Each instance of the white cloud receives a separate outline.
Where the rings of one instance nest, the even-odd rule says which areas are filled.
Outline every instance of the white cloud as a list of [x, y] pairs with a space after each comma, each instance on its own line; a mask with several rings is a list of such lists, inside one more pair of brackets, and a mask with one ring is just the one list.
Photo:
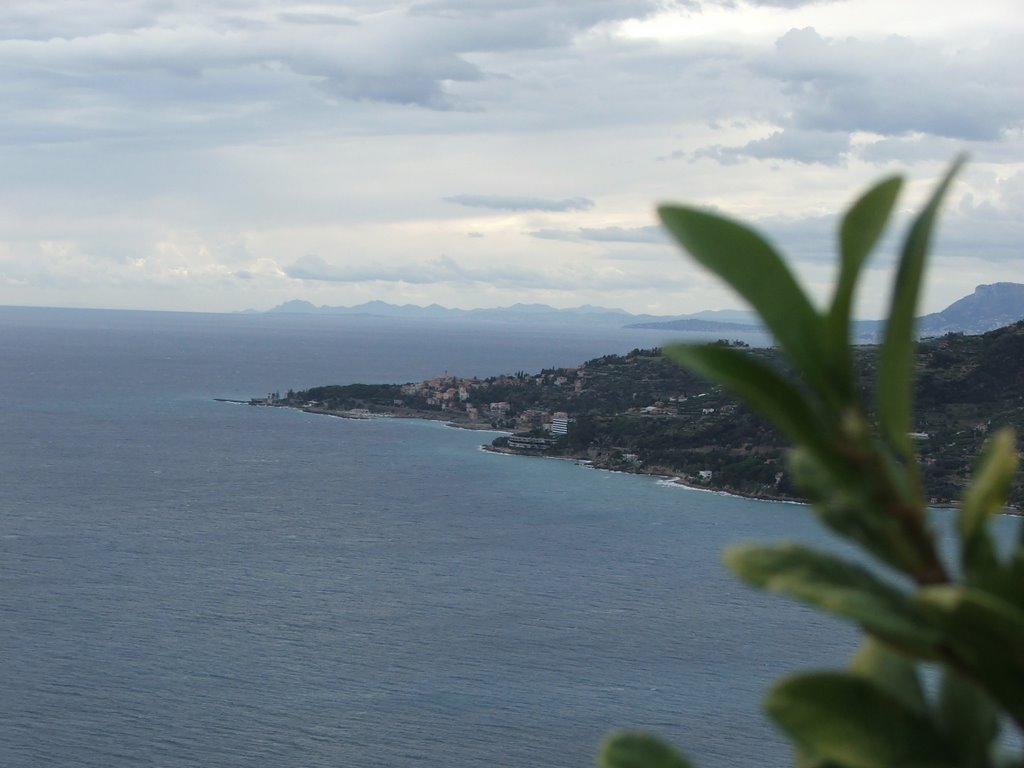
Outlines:
[[819, 163], [827, 165], [838, 165], [844, 162], [847, 154], [851, 148], [851, 135], [844, 132], [793, 130], [775, 131], [765, 138], [752, 140], [739, 147], [729, 147], [717, 146], [704, 148], [694, 153], [694, 157], [709, 157], [725, 164], [740, 162], [745, 158], [791, 160], [801, 163]]
[[[938, 269], [955, 258], [959, 275], [992, 283], [1014, 273], [1021, 233], [1024, 96], [1016, 62], [1023, 29], [1004, 0], [986, 0], [923, 18], [886, 3], [608, 0], [557, 4], [531, 0], [457, 0], [313, 2], [141, 0], [13, 1], [0, 10], [0, 164], [0, 303], [114, 304], [186, 309], [236, 309], [307, 297], [332, 305], [373, 298], [472, 305], [540, 300], [628, 305], [632, 310], [682, 301], [721, 302], [724, 296], [665, 243], [651, 215], [654, 202], [681, 198], [759, 222], [794, 254], [807, 281], [819, 295], [829, 290], [834, 214], [868, 181], [884, 170], [909, 170], [915, 180], [902, 211], [912, 209], [948, 160], [966, 146], [974, 159], [944, 223]], [[948, 293], [957, 280], [951, 273], [933, 282]]]
[[565, 262], [558, 264], [485, 264], [462, 263], [446, 256], [419, 262], [415, 264], [348, 261], [333, 263], [314, 255], [306, 255], [284, 269], [286, 275], [297, 280], [353, 284], [366, 283], [391, 283], [417, 285], [445, 284], [467, 286], [485, 285], [501, 289], [557, 290], [630, 289], [682, 284], [682, 276], [660, 276], [653, 274], [631, 274], [613, 260], [595, 260]]
[[502, 211], [540, 211], [553, 212], [584, 211], [594, 207], [594, 201], [581, 197], [575, 197], [563, 199], [547, 199], [535, 197], [528, 197], [493, 195], [460, 194], [444, 198], [445, 201], [468, 207], [474, 207], [485, 208]]
[[906, 37], [891, 36], [869, 40], [824, 38], [812, 28], [793, 29], [778, 40], [773, 53], [755, 62], [755, 70], [786, 83], [786, 89], [791, 95], [792, 125], [805, 130], [844, 131], [865, 131], [883, 135], [898, 135], [913, 131], [966, 140], [996, 140], [1007, 130], [1022, 126], [1024, 86], [1011, 64], [1017, 57], [1015, 41], [994, 42], [983, 49], [949, 50], [933, 43], [919, 43]]
[[665, 244], [670, 240], [660, 226], [650, 225], [641, 227], [630, 227], [612, 226], [599, 228], [583, 227], [576, 230], [544, 229], [529, 232], [530, 236], [541, 239], [575, 241], [587, 241], [609, 243], [648, 243]]

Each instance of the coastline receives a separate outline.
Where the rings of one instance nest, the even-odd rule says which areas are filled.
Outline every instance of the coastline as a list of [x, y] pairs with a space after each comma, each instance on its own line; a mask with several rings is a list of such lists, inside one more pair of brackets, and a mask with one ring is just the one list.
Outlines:
[[[741, 492], [735, 489], [713, 488], [703, 484], [690, 482], [683, 476], [657, 468], [648, 471], [641, 467], [629, 468], [605, 466], [583, 456], [558, 456], [532, 453], [494, 446], [490, 444], [482, 444], [479, 449], [494, 454], [520, 456], [531, 458], [544, 458], [571, 461], [588, 468], [631, 475], [646, 475], [688, 490], [706, 492], [759, 501], [801, 504], [807, 503], [799, 499]], [[467, 419], [452, 419], [451, 415], [444, 412], [405, 408], [397, 408], [384, 413], [373, 413], [365, 410], [343, 411], [307, 406], [301, 407], [280, 403], [271, 403], [254, 400], [245, 401], [225, 398], [213, 398], [218, 402], [237, 404], [243, 403], [258, 407], [288, 408], [302, 412], [339, 418], [358, 420], [387, 419], [424, 420], [445, 423], [447, 427], [500, 434], [514, 434], [506, 430], [497, 429], [488, 423], [471, 421]]]
[[631, 469], [618, 466], [614, 467], [597, 463], [590, 459], [580, 456], [561, 456], [528, 452], [482, 444], [480, 449], [493, 454], [571, 461], [580, 466], [600, 471], [630, 475], [642, 475], [656, 479], [664, 485], [677, 487], [688, 490], [763, 502], [792, 504], [806, 506], [808, 502], [797, 498], [746, 493], [735, 489], [717, 488], [687, 480], [685, 476], [666, 471], [664, 467], [653, 468], [649, 471], [641, 467]]
[[[494, 454], [565, 460], [593, 469], [616, 473], [651, 476], [665, 484], [693, 491], [709, 493], [762, 502], [802, 505], [810, 505], [806, 500], [787, 496], [747, 492], [732, 488], [717, 488], [689, 480], [685, 476], [671, 472], [667, 467], [646, 468], [639, 466], [632, 468], [599, 464], [584, 456], [542, 454], [482, 444], [479, 449]], [[287, 408], [313, 414], [354, 420], [395, 419], [443, 422], [447, 427], [499, 434], [515, 434], [506, 430], [496, 428], [490, 423], [465, 419], [453, 419], [449, 412], [396, 407], [390, 412], [377, 413], [362, 409], [343, 411], [305, 406], [296, 406], [283, 403], [225, 398], [212, 398], [217, 402], [265, 407]], [[999, 514], [1024, 518], [1024, 510], [1007, 506]], [[954, 502], [929, 504], [929, 508], [944, 509], [958, 509], [963, 505]]]
[[496, 434], [513, 434], [507, 430], [496, 428], [489, 422], [473, 421], [463, 418], [452, 418], [451, 412], [396, 407], [388, 412], [373, 412], [363, 409], [337, 410], [308, 406], [297, 406], [282, 402], [263, 402], [255, 399], [243, 400], [217, 397], [212, 399], [216, 402], [235, 404], [243, 404], [257, 407], [286, 408], [312, 414], [354, 420], [400, 419], [405, 420], [420, 420], [444, 423], [447, 427], [484, 432], [492, 432]]

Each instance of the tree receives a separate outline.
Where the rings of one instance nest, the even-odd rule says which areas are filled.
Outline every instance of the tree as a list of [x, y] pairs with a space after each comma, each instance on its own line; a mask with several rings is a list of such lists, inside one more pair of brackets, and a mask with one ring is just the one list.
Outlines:
[[[999, 729], [1009, 726], [1024, 732], [1024, 540], [1006, 556], [1000, 555], [990, 532], [990, 518], [1004, 506], [1018, 460], [1013, 434], [1005, 429], [991, 438], [958, 515], [957, 563], [949, 564], [935, 545], [912, 438], [914, 318], [932, 230], [941, 202], [962, 162], [956, 161], [912, 224], [903, 243], [873, 386], [877, 420], [870, 420], [856, 381], [850, 337], [852, 299], [863, 266], [892, 213], [903, 180], [891, 176], [872, 187], [853, 204], [841, 223], [839, 276], [830, 306], [823, 313], [815, 309], [773, 246], [743, 224], [692, 207], [665, 206], [658, 210], [665, 227], [698, 262], [715, 272], [755, 308], [792, 366], [792, 373], [781, 373], [741, 350], [725, 345], [673, 346], [665, 352], [680, 363], [727, 386], [773, 422], [796, 445], [788, 458], [793, 477], [823, 523], [871, 556], [872, 566], [845, 560], [797, 544], [733, 547], [724, 554], [727, 564], [748, 583], [794, 597], [857, 624], [866, 637], [847, 670], [800, 673], [777, 682], [766, 695], [764, 709], [794, 744], [796, 763], [803, 768], [881, 768], [885, 766], [1022, 766], [1024, 756], [1003, 751]], [[690, 763], [655, 736], [622, 732], [608, 737], [597, 759], [602, 768], [682, 768]], [[935, 664], [940, 682], [933, 693], [922, 683], [921, 664]]]

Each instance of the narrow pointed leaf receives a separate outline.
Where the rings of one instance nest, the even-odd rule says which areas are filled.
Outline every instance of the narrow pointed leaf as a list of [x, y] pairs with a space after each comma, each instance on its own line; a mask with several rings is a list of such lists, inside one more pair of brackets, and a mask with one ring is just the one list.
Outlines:
[[[1024, 611], [1024, 543], [1020, 543], [1010, 557], [1007, 566], [1000, 573], [999, 583], [989, 587], [990, 591], [1013, 605], [1020, 611]], [[1018, 521], [1019, 532], [1024, 536], [1024, 521]]]
[[788, 543], [768, 546], [752, 545], [733, 546], [726, 550], [724, 558], [728, 566], [748, 583], [770, 590], [780, 592], [856, 622], [867, 631], [890, 643], [924, 656], [933, 656], [942, 638], [909, 597], [879, 579], [862, 566], [844, 561], [796, 544]]
[[718, 381], [738, 395], [756, 410], [768, 418], [794, 442], [810, 445], [827, 456], [832, 450], [825, 439], [829, 431], [827, 423], [811, 408], [804, 394], [772, 368], [747, 354], [733, 348], [714, 345], [671, 345], [663, 351], [667, 357], [707, 377]]
[[600, 748], [597, 761], [598, 768], [691, 768], [691, 764], [660, 739], [646, 733], [628, 732], [618, 732], [607, 737]]
[[943, 630], [947, 644], [991, 694], [1019, 723], [1024, 722], [1024, 611], [995, 595], [972, 588], [953, 585], [943, 585], [923, 589], [918, 594], [918, 601], [924, 610]]
[[735, 221], [698, 209], [676, 206], [660, 206], [658, 211], [664, 225], [696, 260], [717, 274], [754, 307], [792, 361], [824, 399], [832, 401], [836, 385], [827, 367], [822, 320], [776, 250], [755, 231]]
[[887, 223], [902, 185], [902, 178], [890, 177], [875, 185], [857, 200], [844, 217], [840, 231], [840, 270], [833, 300], [827, 318], [827, 329], [829, 345], [834, 350], [841, 350], [844, 358], [842, 362], [844, 370], [850, 370], [849, 347], [850, 327], [854, 290], [864, 263], [877, 242]]
[[916, 314], [920, 289], [933, 229], [940, 205], [954, 177], [964, 162], [961, 157], [952, 166], [912, 225], [903, 246], [882, 347], [880, 351], [876, 397], [882, 430], [891, 444], [905, 456], [911, 456], [912, 450], [909, 434], [911, 430], [913, 355]]
[[952, 765], [940, 736], [927, 718], [910, 709], [869, 680], [855, 675], [828, 672], [796, 675], [776, 684], [766, 697], [764, 707], [770, 717], [802, 748], [818, 756], [855, 768], [890, 768], [894, 766], [943, 766]]
[[[979, 570], [975, 569], [966, 584], [971, 588], [990, 595], [994, 598], [1007, 603], [1020, 613], [1024, 614], [1024, 547], [1018, 546], [1010, 555], [1006, 563], [998, 562], [995, 567]], [[1024, 524], [1017, 526], [1024, 533]]]
[[[963, 586], [948, 584], [924, 588], [917, 593], [919, 601], [930, 611], [941, 617], [947, 630], [952, 632], [954, 637], [999, 638], [1005, 641], [1004, 654], [1008, 660], [1017, 659], [1024, 662], [1024, 611], [993, 594]], [[1024, 684], [1020, 690], [1024, 696]]]
[[794, 768], [847, 768], [834, 760], [827, 759], [811, 753], [806, 750], [801, 749], [797, 749], [794, 758]]
[[963, 508], [959, 516], [962, 567], [969, 578], [998, 569], [998, 561], [988, 526], [989, 519], [1005, 505], [1017, 466], [1017, 459], [1012, 430], [1006, 429], [996, 434], [987, 447], [980, 464], [979, 470], [965, 496]]
[[853, 674], [867, 678], [898, 700], [909, 709], [923, 715], [927, 714], [927, 703], [916, 666], [904, 656], [893, 652], [876, 640], [868, 636], [862, 644], [851, 663], [850, 670]]
[[956, 755], [958, 764], [970, 768], [987, 768], [999, 733], [999, 718], [998, 711], [989, 697], [978, 688], [947, 668], [943, 673], [939, 696], [938, 719], [941, 727]]
[[844, 537], [854, 542], [903, 573], [913, 575], [922, 570], [922, 554], [913, 546], [899, 520], [878, 504], [876, 482], [880, 481], [877, 474], [860, 472], [848, 465], [837, 468], [823, 465], [818, 456], [801, 446], [789, 453], [789, 464], [795, 482], [811, 502], [815, 512], [826, 525]]

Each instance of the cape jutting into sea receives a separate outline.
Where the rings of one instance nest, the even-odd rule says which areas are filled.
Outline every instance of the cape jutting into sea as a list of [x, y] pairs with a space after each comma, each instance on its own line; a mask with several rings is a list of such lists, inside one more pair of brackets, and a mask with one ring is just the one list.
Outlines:
[[442, 374], [485, 375], [576, 364], [590, 357], [660, 344], [659, 332], [410, 323], [391, 320], [0, 308], [0, 581], [0, 766], [158, 766], [590, 766], [601, 735], [620, 726], [658, 731], [708, 768], [757, 768], [788, 763], [788, 749], [759, 712], [758, 701], [769, 681], [796, 667], [842, 665], [855, 646], [855, 634], [841, 623], [741, 586], [719, 562], [722, 547], [739, 539], [823, 539], [803, 506], [762, 503], [671, 487], [653, 478], [600, 472], [568, 462], [493, 455], [478, 449], [491, 436], [422, 421], [333, 419], [287, 410], [215, 403], [213, 397], [242, 398], [330, 383], [415, 381]]

